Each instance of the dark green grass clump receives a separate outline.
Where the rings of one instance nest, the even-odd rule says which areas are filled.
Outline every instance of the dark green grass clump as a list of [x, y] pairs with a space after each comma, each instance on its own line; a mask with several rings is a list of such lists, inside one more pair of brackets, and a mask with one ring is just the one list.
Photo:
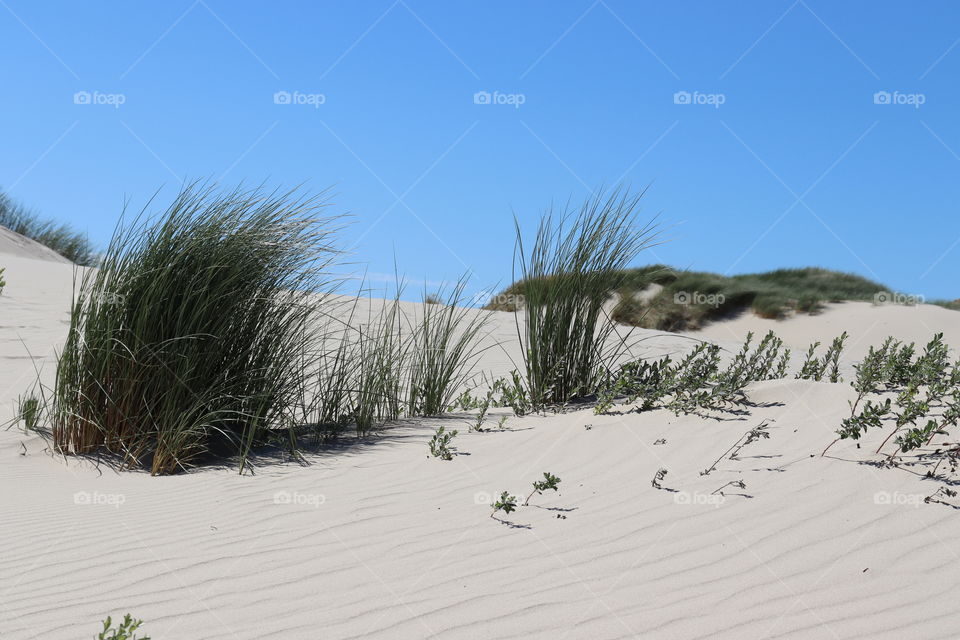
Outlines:
[[[821, 309], [824, 303], [851, 300], [871, 301], [878, 292], [890, 291], [887, 287], [857, 275], [817, 268], [781, 269], [764, 273], [729, 276], [702, 272], [677, 272], [665, 267], [659, 267], [646, 280], [663, 286], [663, 290], [646, 304], [638, 304], [632, 294], [638, 289], [621, 289], [623, 295], [613, 317], [627, 324], [663, 330], [697, 329], [707, 322], [749, 309], [762, 317], [776, 319], [793, 312], [813, 313]], [[642, 274], [637, 274], [638, 284], [643, 282]]]
[[[624, 324], [666, 331], [678, 331], [698, 329], [708, 322], [733, 315], [748, 309], [765, 318], [781, 318], [793, 312], [816, 313], [825, 303], [851, 300], [872, 301], [877, 293], [891, 291], [887, 287], [857, 275], [817, 268], [784, 269], [763, 273], [728, 276], [706, 272], [678, 271], [664, 265], [655, 265], [606, 275], [610, 282], [617, 282], [616, 290], [620, 299], [612, 314], [615, 320]], [[512, 304], [523, 285], [522, 281], [513, 285], [486, 307], [497, 310], [513, 310], [520, 305]], [[652, 285], [658, 285], [663, 290], [643, 300], [638, 294]]]
[[150, 222], [139, 216], [131, 225], [118, 229], [97, 270], [87, 273], [75, 297], [68, 338], [58, 364], [50, 411], [55, 447], [65, 453], [109, 452], [119, 457], [125, 466], [147, 468], [155, 475], [179, 471], [218, 451], [245, 458], [253, 444], [271, 430], [290, 426], [290, 411], [302, 393], [305, 353], [309, 353], [316, 337], [315, 314], [329, 285], [323, 271], [336, 255], [330, 244], [334, 221], [319, 215], [325, 203], [290, 193], [265, 193], [259, 190], [222, 192], [196, 185], [184, 189], [162, 215]]
[[54, 222], [41, 220], [38, 215], [11, 200], [6, 194], [0, 193], [0, 225], [12, 231], [46, 246], [77, 265], [92, 266], [97, 262], [97, 255], [86, 236], [66, 225], [58, 225]]

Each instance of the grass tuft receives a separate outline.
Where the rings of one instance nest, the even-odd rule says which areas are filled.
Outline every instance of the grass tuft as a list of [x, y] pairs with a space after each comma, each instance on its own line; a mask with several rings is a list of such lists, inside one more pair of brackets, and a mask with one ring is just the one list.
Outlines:
[[623, 271], [653, 239], [653, 227], [636, 225], [637, 210], [642, 193], [633, 194], [619, 187], [608, 193], [599, 193], [574, 210], [566, 208], [558, 212], [551, 207], [542, 216], [536, 236], [528, 255], [518, 221], [516, 227], [514, 278], [520, 274], [516, 292], [522, 302], [522, 312], [517, 312], [517, 330], [522, 346], [528, 393], [534, 407], [565, 402], [592, 394], [603, 376], [607, 374], [624, 350], [623, 342], [611, 348], [609, 339], [617, 330], [603, 308], [620, 284]]
[[295, 192], [265, 192], [259, 189], [222, 192], [196, 183], [185, 188], [159, 218], [149, 220], [141, 214], [129, 226], [119, 226], [98, 270], [87, 272], [74, 299], [67, 341], [57, 367], [51, 414], [55, 447], [61, 452], [82, 454], [102, 450], [119, 456], [126, 467], [145, 467], [155, 474], [167, 474], [186, 469], [213, 454], [239, 455], [242, 469], [252, 446], [270, 430], [290, 427], [290, 412], [302, 390], [304, 355], [316, 340], [314, 319], [330, 284], [324, 270], [338, 255], [331, 244], [335, 220], [319, 215], [326, 205], [322, 198], [303, 198]]

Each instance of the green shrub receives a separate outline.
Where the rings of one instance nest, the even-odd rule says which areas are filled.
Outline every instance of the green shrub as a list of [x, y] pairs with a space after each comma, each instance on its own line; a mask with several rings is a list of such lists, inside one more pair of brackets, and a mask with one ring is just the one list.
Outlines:
[[149, 636], [144, 636], [138, 639], [136, 632], [143, 623], [143, 620], [136, 620], [126, 613], [122, 622], [114, 629], [112, 619], [109, 615], [103, 623], [103, 629], [97, 636], [97, 640], [150, 640]]
[[330, 243], [335, 230], [332, 219], [320, 216], [323, 200], [261, 190], [220, 192], [195, 184], [184, 189], [157, 220], [138, 218], [130, 226], [119, 226], [98, 270], [87, 272], [75, 297], [67, 341], [58, 362], [51, 414], [55, 447], [65, 453], [87, 453], [103, 449], [120, 457], [126, 466], [144, 466], [154, 474], [174, 473], [215, 454], [239, 454], [241, 472], [253, 444], [272, 429], [289, 428], [291, 412], [302, 392], [305, 353], [312, 353], [316, 339], [315, 320], [330, 284], [323, 272], [337, 254]]

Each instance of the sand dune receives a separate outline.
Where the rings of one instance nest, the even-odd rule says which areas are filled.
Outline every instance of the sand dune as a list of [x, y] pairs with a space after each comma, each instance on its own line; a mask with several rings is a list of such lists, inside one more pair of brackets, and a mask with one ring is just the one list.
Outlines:
[[[509, 419], [503, 433], [466, 433], [467, 415], [404, 423], [365, 443], [308, 457], [306, 467], [291, 462], [261, 465], [252, 477], [225, 468], [157, 478], [51, 456], [42, 438], [13, 429], [0, 432], [0, 481], [5, 522], [0, 531], [0, 637], [14, 639], [91, 637], [105, 615], [130, 612], [147, 621], [142, 629], [155, 639], [394, 638], [944, 638], [956, 637], [952, 589], [960, 581], [954, 548], [960, 525], [955, 509], [921, 503], [938, 486], [904, 470], [862, 464], [879, 440], [834, 447], [831, 458], [818, 457], [849, 408], [850, 386], [787, 379], [754, 384], [750, 395], [759, 405], [748, 414], [713, 420], [662, 411], [596, 416], [590, 410]], [[55, 348], [63, 340], [73, 274], [71, 265], [14, 253], [1, 245], [0, 265], [7, 268], [8, 288], [0, 299], [0, 420], [10, 419], [14, 400], [34, 374], [34, 361], [48, 373]], [[960, 344], [956, 313], [934, 307], [900, 308], [849, 303], [831, 306], [821, 315], [774, 322], [747, 317], [712, 325], [695, 336], [737, 346], [745, 331], [773, 328], [796, 350], [846, 330], [852, 335], [846, 366], [889, 333], [918, 342], [941, 330], [955, 350]], [[544, 470], [562, 477], [560, 492], [538, 496], [501, 524], [489, 518], [489, 496], [504, 490], [523, 495]], [[507, 349], [487, 351], [481, 366], [500, 376], [518, 360], [512, 314], [495, 313], [494, 335]], [[450, 463], [428, 458], [426, 441], [439, 424], [460, 428], [459, 454]], [[690, 348], [690, 337], [639, 331], [643, 353], [653, 355]], [[768, 419], [771, 435], [701, 476], [739, 437]], [[660, 467], [669, 469], [660, 491], [649, 482]], [[741, 479], [747, 488], [726, 487], [723, 497], [713, 491]]]

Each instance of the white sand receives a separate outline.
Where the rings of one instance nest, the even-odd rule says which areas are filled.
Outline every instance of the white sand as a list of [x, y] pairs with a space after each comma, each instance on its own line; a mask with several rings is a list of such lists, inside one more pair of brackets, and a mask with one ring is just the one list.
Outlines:
[[[952, 596], [960, 580], [956, 542], [960, 533], [960, 511], [921, 501], [939, 485], [905, 471], [858, 464], [872, 449], [840, 443], [831, 458], [818, 457], [848, 411], [849, 385], [786, 380], [754, 384], [751, 399], [772, 405], [723, 421], [657, 412], [597, 417], [589, 411], [509, 420], [503, 433], [466, 433], [466, 415], [392, 428], [381, 438], [347, 450], [309, 456], [310, 465], [268, 464], [249, 477], [224, 468], [159, 479], [51, 456], [41, 438], [17, 430], [0, 431], [0, 481], [4, 521], [0, 533], [0, 638], [92, 638], [102, 617], [130, 612], [147, 621], [142, 630], [156, 640], [303, 638], [685, 638], [956, 638], [959, 619]], [[0, 421], [10, 418], [14, 400], [34, 375], [26, 347], [49, 373], [54, 348], [63, 340], [73, 271], [69, 264], [15, 255], [0, 243], [0, 266], [7, 267], [8, 288], [0, 299]], [[796, 349], [848, 329], [854, 357], [890, 332], [921, 342], [940, 329], [959, 348], [958, 314], [933, 307], [906, 308], [843, 304], [821, 314], [777, 323], [746, 317], [709, 327], [701, 334], [734, 345], [746, 330], [773, 327]], [[513, 528], [490, 519], [485, 496], [505, 490], [524, 495], [544, 470], [562, 477], [561, 491], [538, 497], [509, 517]], [[427, 440], [438, 423], [462, 429], [456, 442], [462, 454], [449, 463], [427, 458]], [[771, 418], [771, 438], [749, 445], [737, 460], [724, 459], [708, 476], [699, 475], [748, 429]], [[644, 343], [651, 353], [685, 349], [690, 340], [670, 335]], [[489, 352], [482, 365], [500, 375], [512, 367], [503, 352]], [[497, 314], [496, 335], [514, 346], [512, 315]], [[718, 502], [708, 494], [733, 479], [747, 483]], [[651, 487], [650, 480], [660, 466], [669, 469], [662, 491]]]

